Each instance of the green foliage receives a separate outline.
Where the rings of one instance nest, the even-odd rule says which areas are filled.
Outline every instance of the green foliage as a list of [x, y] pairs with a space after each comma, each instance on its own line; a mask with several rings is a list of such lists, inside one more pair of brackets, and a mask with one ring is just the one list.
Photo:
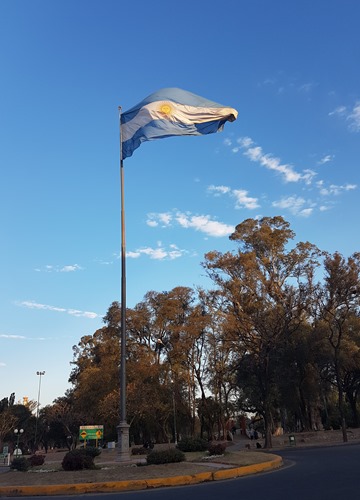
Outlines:
[[28, 459], [31, 466], [31, 467], [43, 465], [45, 461], [45, 456], [43, 455], [33, 455]]
[[225, 453], [226, 447], [226, 443], [221, 442], [215, 443], [213, 442], [208, 445], [208, 451], [210, 456], [215, 455], [217, 456], [222, 455]]
[[87, 469], [91, 469], [95, 468], [94, 459], [92, 455], [94, 452], [93, 447], [89, 447], [90, 451], [88, 453], [86, 448], [80, 449], [76, 449], [68, 452], [64, 457], [62, 463], [62, 468], [66, 471], [70, 471]]
[[183, 452], [188, 452], [203, 451], [207, 450], [208, 446], [208, 445], [207, 441], [199, 437], [195, 438], [187, 437], [184, 438], [183, 437], [179, 443], [178, 442], [177, 448]]
[[10, 469], [25, 472], [30, 468], [30, 463], [28, 459], [24, 457], [17, 457], [13, 459], [10, 465]]
[[186, 460], [184, 453], [178, 449], [174, 449], [162, 450], [157, 451], [155, 450], [151, 451], [147, 458], [147, 463], [148, 465], [172, 463], [181, 462]]

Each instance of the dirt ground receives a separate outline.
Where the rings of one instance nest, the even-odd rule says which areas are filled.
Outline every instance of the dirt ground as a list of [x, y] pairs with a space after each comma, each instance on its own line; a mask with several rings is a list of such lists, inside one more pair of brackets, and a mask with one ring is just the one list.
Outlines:
[[[46, 456], [44, 465], [33, 468], [27, 472], [23, 472], [0, 469], [0, 486], [49, 485], [104, 482], [156, 478], [195, 474], [215, 469], [253, 464], [271, 460], [274, 456], [266, 450], [256, 448], [256, 443], [242, 436], [235, 436], [234, 443], [229, 445], [224, 456], [215, 458], [211, 460], [203, 460], [204, 453], [186, 453], [186, 462], [162, 465], [126, 464], [116, 462], [116, 450], [103, 450], [100, 456], [95, 459], [96, 470], [72, 471], [62, 471], [61, 462], [66, 451], [49, 452]], [[295, 434], [295, 443], [289, 440], [289, 435], [274, 436], [272, 452], [292, 446], [302, 447], [307, 446], [330, 445], [342, 444], [342, 435], [340, 431], [319, 431], [317, 432], [299, 433]], [[360, 442], [360, 429], [348, 430], [348, 442]], [[263, 439], [258, 441], [263, 447]], [[162, 448], [169, 445], [161, 445]]]

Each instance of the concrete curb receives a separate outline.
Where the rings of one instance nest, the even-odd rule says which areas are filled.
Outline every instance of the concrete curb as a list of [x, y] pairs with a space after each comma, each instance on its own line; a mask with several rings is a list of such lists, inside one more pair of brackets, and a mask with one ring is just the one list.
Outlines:
[[60, 495], [82, 494], [89, 493], [106, 493], [152, 489], [161, 487], [180, 486], [190, 485], [219, 480], [231, 479], [261, 472], [272, 470], [278, 468], [282, 465], [282, 458], [276, 455], [276, 458], [270, 461], [252, 465], [220, 470], [213, 472], [205, 472], [192, 475], [177, 476], [173, 477], [138, 480], [108, 482], [53, 485], [25, 486], [8, 486], [0, 487], [0, 496], [37, 496]]

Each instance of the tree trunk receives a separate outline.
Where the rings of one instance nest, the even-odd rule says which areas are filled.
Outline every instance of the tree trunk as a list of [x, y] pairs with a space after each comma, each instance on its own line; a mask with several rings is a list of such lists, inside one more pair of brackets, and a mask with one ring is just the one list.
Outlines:
[[336, 380], [338, 391], [338, 405], [341, 421], [341, 428], [342, 432], [343, 440], [344, 443], [348, 441], [347, 433], [346, 428], [345, 412], [344, 407], [344, 402], [342, 382], [339, 368], [337, 358], [337, 353], [336, 351], [335, 364], [334, 362], [335, 368], [335, 372]]
[[270, 407], [269, 409], [267, 404], [265, 407], [264, 417], [265, 431], [265, 439], [264, 448], [272, 448], [272, 417]]

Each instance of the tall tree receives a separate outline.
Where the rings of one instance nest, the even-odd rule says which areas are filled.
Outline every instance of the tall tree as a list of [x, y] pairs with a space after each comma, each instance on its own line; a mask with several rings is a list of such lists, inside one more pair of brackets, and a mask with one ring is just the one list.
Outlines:
[[346, 260], [340, 253], [336, 252], [332, 255], [327, 253], [324, 264], [325, 271], [324, 286], [317, 292], [318, 306], [316, 327], [322, 331], [327, 338], [330, 349], [331, 368], [329, 372], [333, 377], [338, 392], [338, 406], [341, 422], [343, 441], [347, 441], [345, 406], [346, 378], [348, 373], [357, 369], [357, 358], [359, 351], [359, 346], [354, 340], [354, 322], [358, 316], [360, 303], [360, 253], [354, 254]]
[[272, 447], [272, 429], [274, 412], [278, 402], [278, 388], [276, 382], [276, 372], [278, 365], [279, 348], [289, 335], [297, 329], [307, 318], [306, 313], [313, 285], [315, 269], [318, 264], [319, 250], [309, 243], [298, 243], [293, 250], [287, 250], [288, 242], [296, 236], [282, 217], [266, 218], [259, 220], [249, 219], [238, 225], [229, 239], [239, 244], [239, 251], [222, 254], [216, 251], [206, 254], [204, 266], [208, 274], [226, 299], [227, 335], [238, 341], [238, 362], [240, 369], [244, 362], [258, 385], [257, 411], [263, 415], [265, 426], [265, 447]]

